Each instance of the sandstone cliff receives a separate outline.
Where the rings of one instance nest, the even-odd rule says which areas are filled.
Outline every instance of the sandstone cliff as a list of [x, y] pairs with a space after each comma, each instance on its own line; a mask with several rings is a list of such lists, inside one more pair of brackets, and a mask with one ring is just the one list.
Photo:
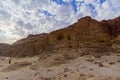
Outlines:
[[97, 53], [101, 55], [105, 52], [107, 52], [113, 50], [113, 45], [117, 38], [117, 42], [119, 43], [120, 25], [120, 17], [114, 18], [116, 19], [108, 20], [98, 21], [88, 16], [87, 16], [77, 20], [79, 21], [65, 28], [54, 31], [49, 33], [45, 33], [37, 35], [30, 35], [26, 38], [19, 40], [12, 45], [10, 46], [13, 47], [14, 47], [14, 51], [12, 51], [10, 55], [14, 57], [20, 57], [31, 56], [43, 54], [47, 55], [48, 54], [60, 53], [69, 56], [67, 53], [73, 53], [73, 51], [79, 55], [84, 54], [95, 54]]
[[34, 35], [30, 35], [26, 38], [19, 40], [12, 45], [13, 47], [14, 45], [15, 49], [11, 55], [12, 56], [20, 56], [24, 57], [25, 56], [29, 56], [38, 55], [38, 54], [43, 52], [45, 49], [48, 43], [47, 34], [43, 33], [45, 34]]

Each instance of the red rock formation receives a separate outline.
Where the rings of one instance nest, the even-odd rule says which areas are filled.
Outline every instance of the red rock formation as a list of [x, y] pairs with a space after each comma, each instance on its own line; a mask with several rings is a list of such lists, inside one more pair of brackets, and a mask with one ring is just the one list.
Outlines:
[[12, 45], [12, 47], [15, 47], [13, 53], [12, 51], [12, 56], [17, 57], [31, 56], [38, 55], [43, 53], [47, 53], [46, 54], [51, 52], [54, 53], [62, 52], [64, 53], [76, 50], [77, 52], [81, 53], [82, 51], [86, 51], [94, 53], [95, 52], [104, 52], [110, 50], [111, 44], [110, 42], [111, 38], [113, 39], [119, 35], [120, 33], [120, 17], [118, 17], [112, 20], [106, 20], [100, 21], [100, 22], [95, 20], [88, 16], [87, 16], [77, 20], [79, 21], [65, 28], [61, 29], [51, 32], [48, 34], [30, 35], [26, 38], [19, 40]]
[[101, 25], [102, 24], [96, 21], [97, 20], [92, 19], [89, 17], [83, 17], [85, 18], [80, 18], [82, 19], [78, 20], [78, 22], [66, 28], [55, 31], [50, 33], [49, 36], [49, 42], [53, 42], [65, 40], [80, 41], [87, 41], [100, 40], [104, 40], [109, 38], [108, 32], [107, 34], [104, 29], [105, 28]]
[[113, 37], [117, 37], [120, 33], [120, 17], [118, 17], [112, 20], [105, 20], [101, 21], [101, 23], [105, 28], [106, 26], [106, 30], [108, 31], [105, 31], [109, 33], [109, 35], [111, 35]]
[[19, 40], [12, 45], [15, 47], [16, 47], [14, 52], [12, 54], [13, 58], [14, 56], [21, 57], [28, 56], [32, 56], [40, 54], [44, 51], [48, 43], [47, 38], [47, 34], [41, 34], [39, 35], [30, 35], [26, 38]]

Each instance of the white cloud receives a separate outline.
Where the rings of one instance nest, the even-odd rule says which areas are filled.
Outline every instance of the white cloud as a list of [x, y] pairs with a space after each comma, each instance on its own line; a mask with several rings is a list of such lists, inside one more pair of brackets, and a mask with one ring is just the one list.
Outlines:
[[110, 0], [111, 4], [113, 8], [118, 8], [119, 10], [120, 7], [120, 3], [119, 5], [120, 1], [120, 0]]
[[35, 34], [39, 33], [48, 32], [61, 28], [62, 28], [73, 23], [83, 16], [88, 16], [88, 15], [99, 20], [103, 19], [107, 19], [116, 17], [120, 15], [120, 7], [119, 0], [106, 0], [102, 4], [100, 0], [74, 0], [76, 1], [75, 3], [77, 7], [77, 12], [75, 13], [73, 8], [72, 1], [73, 0], [63, 0], [65, 4], [56, 4], [58, 3], [51, 1], [53, 0], [1, 0], [0, 3], [0, 42], [4, 42], [11, 43], [21, 38], [25, 37], [29, 34]]

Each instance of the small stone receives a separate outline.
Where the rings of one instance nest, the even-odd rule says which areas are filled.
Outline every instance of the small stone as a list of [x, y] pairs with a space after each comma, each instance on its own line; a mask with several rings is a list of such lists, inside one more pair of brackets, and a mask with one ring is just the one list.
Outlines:
[[96, 64], [99, 63], [95, 61], [94, 63]]
[[105, 62], [102, 62], [98, 64], [100, 65], [98, 66], [103, 67], [109, 67], [110, 66], [109, 63]]
[[87, 77], [94, 77], [94, 75], [90, 75]]
[[47, 71], [49, 72], [53, 70], [49, 69]]
[[115, 62], [109, 62], [110, 65], [115, 64]]
[[95, 80], [92, 78], [85, 78], [82, 80]]
[[120, 63], [120, 60], [118, 60], [117, 63]]
[[65, 77], [67, 77], [66, 73], [64, 76]]
[[46, 78], [43, 80], [53, 80], [50, 78]]
[[68, 68], [64, 68], [64, 72], [68, 72], [70, 70]]
[[104, 67], [102, 63], [99, 63], [99, 65], [100, 67]]
[[94, 69], [91, 68], [90, 70], [92, 71]]
[[120, 78], [116, 78], [116, 80], [120, 80]]
[[8, 79], [8, 77], [4, 78], [7, 79]]
[[83, 67], [80, 68], [87, 68], [83, 66]]
[[91, 62], [95, 61], [92, 59], [87, 59], [86, 61]]
[[87, 76], [84, 74], [80, 74], [80, 76]]

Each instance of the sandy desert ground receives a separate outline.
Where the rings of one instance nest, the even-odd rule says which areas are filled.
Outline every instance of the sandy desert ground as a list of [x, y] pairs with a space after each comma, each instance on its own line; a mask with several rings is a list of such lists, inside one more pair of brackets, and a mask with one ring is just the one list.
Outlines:
[[66, 61], [57, 59], [49, 58], [43, 61], [38, 58], [40, 57], [34, 56], [34, 57], [16, 58], [11, 58], [11, 62], [9, 65], [9, 58], [7, 57], [0, 57], [0, 80], [120, 80], [120, 55], [118, 54], [113, 54], [109, 55], [103, 56], [101, 58], [97, 58], [93, 56], [89, 55], [79, 57], [75, 59], [71, 59]]

